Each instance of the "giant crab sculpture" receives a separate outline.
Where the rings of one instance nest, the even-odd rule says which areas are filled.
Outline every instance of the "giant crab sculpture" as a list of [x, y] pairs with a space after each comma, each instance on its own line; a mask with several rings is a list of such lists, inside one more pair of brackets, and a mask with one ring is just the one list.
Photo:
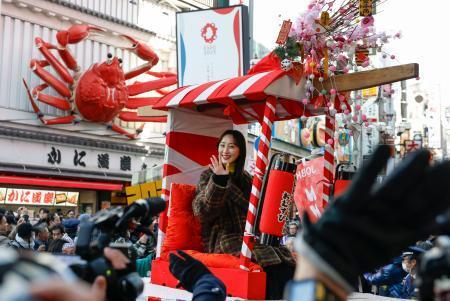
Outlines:
[[[105, 124], [107, 128], [134, 140], [143, 129], [139, 129], [132, 134], [113, 122], [116, 117], [123, 121], [136, 122], [166, 122], [166, 116], [146, 117], [141, 117], [132, 111], [123, 111], [123, 109], [136, 109], [140, 107], [154, 104], [159, 99], [155, 97], [132, 97], [148, 91], [155, 90], [161, 94], [166, 94], [163, 88], [173, 85], [177, 82], [175, 74], [164, 72], [154, 72], [148, 71], [159, 61], [158, 57], [148, 45], [142, 43], [127, 35], [121, 35], [133, 44], [128, 49], [147, 62], [125, 73], [122, 68], [122, 60], [109, 53], [105, 62], [93, 64], [88, 70], [82, 72], [75, 59], [68, 48], [68, 44], [76, 44], [87, 38], [90, 32], [105, 32], [101, 28], [89, 25], [73, 25], [67, 30], [61, 30], [55, 35], [59, 45], [54, 45], [44, 41], [38, 36], [35, 40], [35, 44], [45, 59], [41, 60], [34, 59], [30, 60], [30, 68], [44, 83], [30, 90], [25, 80], [23, 81], [33, 108], [41, 122], [47, 125], [77, 123], [83, 119], [91, 122]], [[49, 118], [45, 118], [38, 105], [37, 101], [53, 106], [68, 113], [66, 116]], [[127, 86], [126, 81], [144, 73], [149, 74], [159, 79], [146, 82], [136, 82]], [[60, 96], [54, 96], [41, 92], [51, 86]], [[50, 66], [56, 71], [57, 77], [43, 68]], [[62, 61], [58, 60], [51, 50], [57, 51]]]

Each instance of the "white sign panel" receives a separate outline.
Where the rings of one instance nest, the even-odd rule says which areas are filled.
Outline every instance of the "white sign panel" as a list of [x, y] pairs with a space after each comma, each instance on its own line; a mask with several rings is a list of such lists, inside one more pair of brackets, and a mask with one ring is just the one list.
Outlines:
[[245, 46], [249, 43], [243, 38], [248, 37], [248, 32], [244, 34], [244, 22], [247, 22], [243, 15], [248, 9], [242, 6], [230, 7], [197, 11], [177, 13], [177, 49], [178, 71], [178, 82], [180, 86], [199, 84], [244, 75], [244, 64], [247, 64], [248, 58], [243, 56], [248, 56]]
[[8, 188], [0, 188], [0, 193], [4, 193], [5, 197], [1, 203], [9, 204], [24, 205], [46, 205], [51, 206], [55, 205], [60, 206], [77, 206], [79, 197], [79, 192], [61, 191], [36, 190], [32, 189]]
[[0, 153], [0, 162], [5, 162], [26, 165], [60, 168], [75, 170], [82, 172], [85, 171], [92, 171], [109, 173], [114, 172], [132, 175], [133, 172], [141, 170], [143, 165], [151, 166], [150, 158], [142, 156], [110, 150], [105, 150], [83, 147], [70, 146], [46, 143], [9, 139], [0, 139], [0, 145], [3, 149]]

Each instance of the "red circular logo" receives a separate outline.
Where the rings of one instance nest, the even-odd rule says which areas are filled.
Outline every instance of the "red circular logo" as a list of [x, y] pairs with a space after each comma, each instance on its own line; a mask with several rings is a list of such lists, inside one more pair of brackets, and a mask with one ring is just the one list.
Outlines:
[[201, 30], [201, 35], [206, 43], [213, 43], [214, 41], [217, 37], [217, 30], [218, 30], [214, 23], [207, 23]]

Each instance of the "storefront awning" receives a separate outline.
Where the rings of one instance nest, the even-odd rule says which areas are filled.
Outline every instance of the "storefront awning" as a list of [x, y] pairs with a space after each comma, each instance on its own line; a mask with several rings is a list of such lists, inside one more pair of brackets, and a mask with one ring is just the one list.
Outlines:
[[19, 176], [0, 176], [0, 184], [18, 185], [35, 186], [53, 187], [62, 188], [72, 188], [85, 189], [96, 190], [117, 191], [121, 191], [123, 188], [123, 184], [118, 183], [102, 182], [88, 181], [68, 180], [45, 178], [39, 178]]

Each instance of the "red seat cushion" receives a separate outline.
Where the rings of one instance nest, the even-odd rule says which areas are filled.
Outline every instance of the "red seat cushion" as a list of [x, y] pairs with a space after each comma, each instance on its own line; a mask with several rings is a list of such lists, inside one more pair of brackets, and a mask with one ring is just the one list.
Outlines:
[[[204, 264], [208, 267], [215, 268], [221, 268], [240, 269], [240, 263], [239, 258], [234, 256], [230, 254], [219, 254], [203, 253], [193, 250], [185, 250], [186, 253], [190, 255]], [[264, 271], [258, 264], [251, 262], [249, 267], [250, 271]]]
[[192, 201], [195, 196], [196, 186], [185, 184], [179, 184], [173, 183], [171, 187], [171, 194], [168, 223], [165, 237], [161, 252], [161, 258], [164, 260], [168, 260], [168, 255], [171, 251], [180, 250], [191, 250], [202, 251], [203, 249], [201, 234], [201, 228], [199, 220], [193, 215], [192, 208]]

